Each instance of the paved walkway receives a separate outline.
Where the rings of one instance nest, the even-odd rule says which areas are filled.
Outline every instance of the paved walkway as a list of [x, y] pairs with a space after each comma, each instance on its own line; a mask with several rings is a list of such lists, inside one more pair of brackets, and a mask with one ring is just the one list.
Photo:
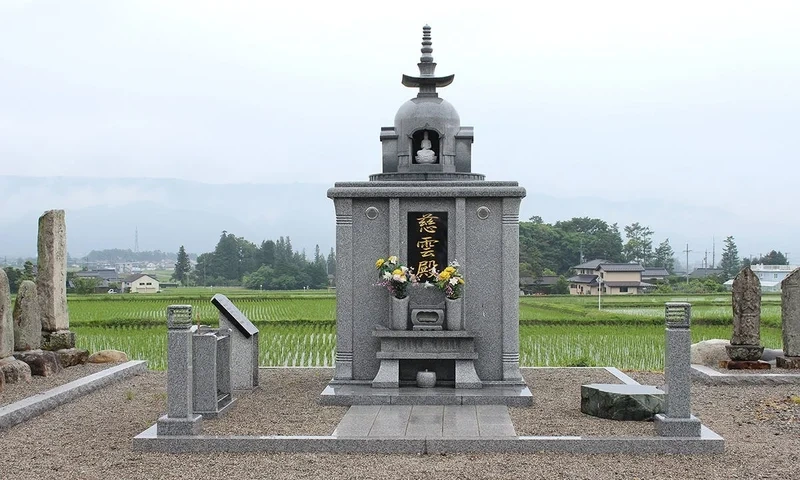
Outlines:
[[507, 407], [502, 405], [355, 405], [350, 407], [333, 433], [333, 437], [362, 438], [372, 437], [391, 438], [446, 438], [517, 437]]

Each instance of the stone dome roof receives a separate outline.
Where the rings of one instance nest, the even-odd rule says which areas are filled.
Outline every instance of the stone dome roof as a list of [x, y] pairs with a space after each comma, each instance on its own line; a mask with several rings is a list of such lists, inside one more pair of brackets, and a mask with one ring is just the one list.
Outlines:
[[441, 134], [453, 134], [457, 132], [460, 126], [460, 117], [453, 105], [444, 99], [437, 97], [415, 97], [404, 103], [399, 109], [395, 117], [394, 125], [397, 132], [409, 133], [422, 128], [437, 130]]

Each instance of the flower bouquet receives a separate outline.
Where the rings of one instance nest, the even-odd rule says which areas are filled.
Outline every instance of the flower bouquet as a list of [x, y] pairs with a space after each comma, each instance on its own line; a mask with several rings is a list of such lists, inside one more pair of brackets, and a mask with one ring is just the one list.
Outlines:
[[397, 256], [390, 256], [386, 259], [378, 259], [375, 264], [378, 271], [379, 279], [377, 284], [385, 287], [395, 298], [402, 299], [408, 296], [407, 290], [410, 283], [416, 282], [416, 278], [413, 274], [411, 269], [401, 264]]
[[454, 259], [441, 273], [434, 272], [436, 275], [435, 285], [444, 292], [446, 298], [453, 300], [461, 298], [463, 291], [464, 280], [463, 276], [459, 270], [460, 266]]

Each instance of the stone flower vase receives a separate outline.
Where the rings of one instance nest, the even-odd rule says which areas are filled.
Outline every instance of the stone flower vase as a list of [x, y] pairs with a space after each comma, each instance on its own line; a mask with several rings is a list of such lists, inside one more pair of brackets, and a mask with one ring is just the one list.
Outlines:
[[456, 331], [457, 330], [463, 330], [462, 313], [462, 306], [463, 298], [453, 299], [446, 298], [446, 309], [445, 314], [446, 330]]
[[409, 297], [407, 296], [401, 300], [395, 297], [392, 297], [391, 308], [391, 323], [390, 328], [393, 330], [407, 330], [408, 326]]
[[418, 387], [423, 388], [430, 388], [435, 387], [436, 383], [436, 373], [426, 370], [424, 371], [418, 371], [416, 380]]

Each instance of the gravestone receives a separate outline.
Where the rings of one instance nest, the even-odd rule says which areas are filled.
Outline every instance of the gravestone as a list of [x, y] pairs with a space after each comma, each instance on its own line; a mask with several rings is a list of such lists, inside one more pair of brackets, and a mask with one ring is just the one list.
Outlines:
[[667, 437], [701, 437], [701, 421], [691, 414], [691, 366], [690, 359], [691, 335], [690, 331], [691, 307], [690, 303], [676, 302], [665, 303], [665, 321], [666, 325], [665, 338], [666, 342], [665, 355], [665, 378], [666, 384], [664, 389], [667, 395], [666, 400], [665, 413], [655, 415], [655, 427], [657, 435]]
[[782, 298], [781, 310], [782, 326], [783, 355], [776, 358], [776, 367], [783, 368], [800, 369], [800, 269], [796, 269], [781, 282]]
[[[453, 83], [454, 75], [436, 75], [430, 26], [424, 26], [418, 75], [402, 75], [402, 85], [418, 89], [417, 95], [398, 108], [393, 126], [381, 128], [382, 172], [371, 175], [367, 182], [339, 182], [327, 192], [334, 203], [336, 218], [337, 286], [337, 343], [335, 371], [330, 390], [338, 393], [334, 385], [371, 385], [376, 388], [416, 384], [416, 372], [428, 370], [436, 373], [437, 385], [474, 390], [483, 386], [513, 387], [530, 401], [530, 393], [519, 370], [519, 209], [526, 190], [513, 181], [486, 181], [482, 174], [472, 172], [473, 127], [462, 126], [457, 110], [436, 91]], [[441, 293], [436, 299], [422, 299], [421, 288], [409, 288], [408, 312], [400, 311], [399, 322], [392, 321], [394, 298], [384, 289], [375, 287], [375, 260], [397, 255], [423, 281], [434, 281], [433, 271], [442, 271], [457, 259], [465, 278], [462, 298], [450, 309]], [[451, 329], [445, 329], [446, 312], [455, 313]], [[402, 328], [407, 314], [409, 326]]]
[[230, 371], [231, 385], [234, 390], [251, 390], [259, 386], [259, 331], [239, 309], [225, 296], [221, 294], [215, 294], [210, 301], [219, 310], [219, 324], [221, 328], [231, 329], [231, 367]]
[[3, 269], [0, 269], [0, 373], [4, 378], [5, 383], [16, 383], [22, 381], [30, 381], [31, 377], [31, 371], [27, 364], [16, 359], [12, 355], [14, 347], [14, 328], [12, 312], [12, 305], [10, 295], [10, 287], [7, 275]]
[[760, 343], [761, 288], [759, 279], [748, 266], [740, 271], [734, 280], [732, 288], [733, 332], [730, 345], [725, 348], [732, 362], [728, 362], [727, 366], [732, 369], [743, 368], [768, 368], [769, 364], [760, 361], [764, 348]]
[[39, 219], [38, 244], [38, 269], [36, 281], [42, 325], [42, 348], [49, 350], [53, 350], [75, 348], [75, 334], [69, 331], [69, 321], [66, 294], [66, 274], [67, 260], [65, 210], [51, 210], [45, 212]]
[[14, 351], [20, 351], [35, 350], [40, 348], [42, 327], [39, 311], [39, 307], [35, 282], [28, 280], [24, 280], [21, 284], [18, 291], [13, 312], [14, 328]]

